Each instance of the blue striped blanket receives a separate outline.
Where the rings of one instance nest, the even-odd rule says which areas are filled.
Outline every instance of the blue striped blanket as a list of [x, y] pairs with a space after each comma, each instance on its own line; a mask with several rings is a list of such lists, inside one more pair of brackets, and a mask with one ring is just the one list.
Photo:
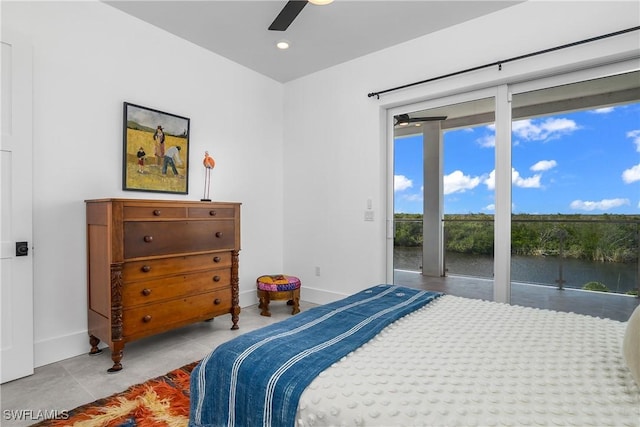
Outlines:
[[189, 425], [193, 427], [212, 426], [294, 426], [298, 402], [301, 394], [311, 381], [321, 372], [368, 341], [394, 321], [427, 304], [442, 294], [390, 285], [380, 285], [362, 291], [339, 301], [310, 309], [285, 320], [242, 335], [219, 346], [199, 363], [191, 373], [191, 401]]

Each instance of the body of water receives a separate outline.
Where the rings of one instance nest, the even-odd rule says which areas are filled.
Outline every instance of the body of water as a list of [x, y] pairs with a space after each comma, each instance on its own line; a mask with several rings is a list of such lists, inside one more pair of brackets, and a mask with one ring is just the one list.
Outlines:
[[[636, 263], [606, 263], [564, 258], [562, 262], [562, 267], [564, 287], [581, 289], [587, 282], [596, 281], [605, 284], [610, 291], [618, 293], [625, 293], [638, 287], [638, 267]], [[511, 267], [511, 281], [557, 286], [557, 281], [559, 277], [559, 257], [552, 257], [512, 256]], [[462, 275], [489, 278], [493, 277], [493, 257], [446, 252], [445, 257], [445, 266], [448, 275]], [[408, 270], [421, 271], [422, 257], [422, 247], [394, 247], [394, 268]]]

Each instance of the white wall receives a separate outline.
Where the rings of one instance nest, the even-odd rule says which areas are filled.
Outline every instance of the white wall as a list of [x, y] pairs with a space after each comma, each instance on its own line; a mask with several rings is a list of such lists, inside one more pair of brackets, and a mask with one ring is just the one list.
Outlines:
[[[518, 56], [637, 26], [640, 22], [639, 2], [633, 1], [617, 2], [609, 1], [530, 1], [460, 25], [393, 47], [285, 84], [285, 162], [287, 169], [284, 184], [285, 211], [284, 270], [299, 274], [304, 284], [302, 298], [322, 302], [329, 301], [372, 285], [393, 280], [386, 277], [385, 219], [387, 203], [386, 109], [444, 95], [581, 68], [639, 54], [640, 46], [637, 32], [603, 41], [504, 65], [501, 72], [494, 68], [475, 72], [384, 95], [379, 100], [366, 97], [369, 93]], [[364, 222], [367, 198], [373, 199], [375, 222]], [[315, 267], [320, 267], [320, 276], [315, 275]]]
[[[218, 161], [212, 173], [211, 195], [214, 200], [242, 202], [242, 250], [240, 256], [241, 305], [255, 302], [255, 277], [267, 271], [280, 271], [282, 264], [283, 137], [283, 89], [281, 84], [193, 45], [102, 3], [84, 2], [2, 2], [2, 24], [13, 28], [31, 39], [34, 54], [34, 141], [34, 263], [35, 355], [37, 366], [88, 352], [86, 298], [85, 199], [115, 197], [198, 200], [203, 197], [204, 171], [201, 162], [205, 149]], [[189, 195], [178, 195], [122, 191], [122, 118], [124, 101], [191, 118]]]

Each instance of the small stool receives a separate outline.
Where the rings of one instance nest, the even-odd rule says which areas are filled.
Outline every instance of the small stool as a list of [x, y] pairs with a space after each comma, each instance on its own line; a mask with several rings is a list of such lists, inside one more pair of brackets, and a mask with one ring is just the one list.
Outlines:
[[292, 314], [296, 314], [300, 312], [299, 307], [300, 291], [301, 283], [299, 278], [293, 276], [281, 275], [262, 275], [256, 280], [257, 286], [257, 295], [259, 299], [259, 306], [262, 310], [260, 314], [263, 316], [271, 316], [269, 309], [269, 304], [271, 300], [288, 300], [287, 304], [293, 306]]

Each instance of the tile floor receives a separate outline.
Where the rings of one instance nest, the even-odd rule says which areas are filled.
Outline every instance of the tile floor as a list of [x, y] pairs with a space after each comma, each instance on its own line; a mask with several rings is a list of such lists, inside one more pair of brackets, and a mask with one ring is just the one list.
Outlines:
[[[105, 371], [112, 366], [109, 348], [96, 356], [80, 355], [35, 369], [34, 375], [7, 383], [0, 386], [1, 413], [0, 425], [4, 427], [28, 426], [42, 420], [35, 418], [39, 411], [59, 411], [68, 410], [124, 390], [130, 386], [164, 374], [183, 365], [200, 359], [218, 345], [242, 333], [247, 332], [291, 316], [291, 308], [283, 300], [270, 303], [271, 318], [260, 316], [257, 305], [242, 308], [238, 330], [229, 330], [232, 324], [230, 315], [218, 317], [211, 322], [203, 322], [130, 343], [125, 346], [122, 362], [124, 369], [118, 373], [110, 374]], [[301, 302], [300, 310], [308, 309], [315, 304]], [[15, 419], [17, 414], [26, 419]]]

